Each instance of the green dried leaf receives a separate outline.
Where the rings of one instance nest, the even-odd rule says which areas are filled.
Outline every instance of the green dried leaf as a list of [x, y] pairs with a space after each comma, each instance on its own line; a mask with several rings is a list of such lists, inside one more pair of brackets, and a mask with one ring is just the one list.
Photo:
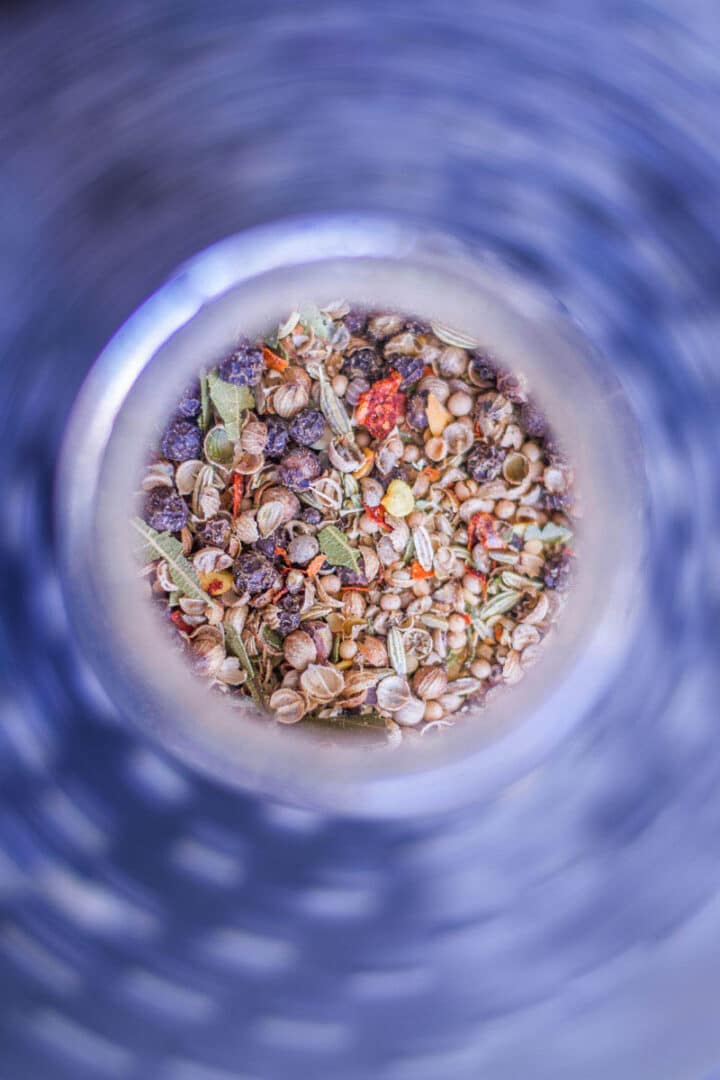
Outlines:
[[210, 396], [214, 406], [224, 423], [228, 437], [233, 441], [237, 441], [240, 437], [244, 419], [244, 413], [255, 406], [255, 400], [252, 392], [248, 386], [236, 386], [221, 379], [216, 371], [211, 371], [208, 376], [208, 384]]
[[307, 305], [301, 309], [299, 320], [308, 331], [312, 329], [317, 337], [325, 339], [329, 336], [329, 329], [327, 321], [316, 305]]
[[172, 608], [178, 606], [181, 594], [180, 594], [179, 590], [174, 590], [169, 594], [168, 599], [168, 607]]
[[553, 544], [557, 543], [564, 544], [570, 544], [573, 540], [573, 535], [572, 531], [564, 527], [551, 522], [549, 522], [543, 527], [540, 538], [544, 544]]
[[225, 624], [225, 639], [227, 650], [238, 658], [247, 675], [247, 686], [254, 701], [259, 705], [263, 706], [263, 698], [260, 690], [257, 676], [251, 660], [240, 635], [231, 625]]
[[351, 547], [346, 536], [336, 526], [328, 525], [320, 533], [318, 537], [321, 552], [325, 554], [331, 565], [348, 567], [354, 571], [358, 570], [360, 555], [357, 549]]
[[234, 453], [234, 445], [223, 425], [217, 425], [208, 432], [204, 441], [204, 452], [207, 460], [215, 464], [227, 467], [232, 464]]
[[159, 533], [140, 518], [131, 518], [131, 523], [142, 538], [142, 556], [147, 562], [162, 558], [167, 562], [170, 575], [180, 591], [181, 595], [212, 602], [211, 598], [202, 589], [192, 564], [185, 558], [181, 543], [168, 532]]
[[277, 631], [266, 626], [262, 631], [265, 641], [275, 649], [282, 650], [283, 648], [283, 638]]
[[204, 370], [201, 374], [200, 379], [201, 411], [199, 423], [201, 430], [206, 431], [209, 425], [211, 417], [210, 398], [207, 373]]
[[553, 544], [557, 543], [566, 544], [572, 543], [573, 539], [573, 534], [571, 530], [549, 521], [542, 529], [535, 525], [531, 525], [526, 528], [524, 532], [524, 540], [540, 539], [545, 544]]

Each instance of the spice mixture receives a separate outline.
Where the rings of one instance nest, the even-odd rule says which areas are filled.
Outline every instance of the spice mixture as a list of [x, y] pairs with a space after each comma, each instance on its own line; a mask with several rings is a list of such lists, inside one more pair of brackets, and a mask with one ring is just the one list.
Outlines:
[[395, 741], [411, 728], [422, 732], [455, 723], [465, 710], [521, 679], [559, 613], [572, 577], [573, 473], [541, 414], [528, 398], [522, 377], [503, 369], [472, 341], [444, 327], [389, 313], [369, 313], [340, 304], [293, 313], [266, 341], [238, 340], [234, 351], [183, 394], [143, 478], [143, 515], [132, 521], [142, 540], [144, 571], [196, 670], [227, 694], [252, 697], [282, 723], [319, 722], [340, 727], [380, 727]]

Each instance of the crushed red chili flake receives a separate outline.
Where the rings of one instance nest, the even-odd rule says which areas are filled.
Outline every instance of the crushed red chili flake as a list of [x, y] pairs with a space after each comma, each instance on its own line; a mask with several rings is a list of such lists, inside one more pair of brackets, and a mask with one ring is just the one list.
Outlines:
[[179, 610], [173, 610], [170, 616], [170, 619], [178, 629], [182, 632], [189, 634], [192, 628], [184, 621], [182, 614]]
[[386, 522], [386, 513], [385, 509], [382, 505], [374, 506], [368, 506], [367, 504], [363, 504], [365, 513], [373, 520], [385, 529], [389, 529], [390, 527]]
[[366, 428], [376, 438], [383, 438], [390, 433], [405, 410], [406, 395], [398, 390], [403, 376], [397, 371], [374, 383], [367, 391], [360, 395], [355, 413], [356, 422]]
[[471, 551], [477, 538], [486, 550], [499, 550], [504, 549], [506, 545], [496, 531], [493, 516], [486, 512], [478, 512], [472, 516], [468, 529], [468, 547]]
[[425, 580], [434, 577], [434, 570], [427, 570], [422, 567], [418, 560], [414, 560], [411, 566], [411, 578], [414, 580]]
[[233, 504], [232, 515], [233, 519], [238, 517], [243, 496], [244, 484], [244, 477], [236, 471], [233, 475]]

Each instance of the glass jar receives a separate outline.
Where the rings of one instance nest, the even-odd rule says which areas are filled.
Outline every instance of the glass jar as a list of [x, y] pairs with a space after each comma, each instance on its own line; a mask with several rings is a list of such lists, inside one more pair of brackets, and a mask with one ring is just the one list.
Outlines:
[[[78, 397], [61, 458], [59, 511], [64, 581], [76, 630], [108, 694], [125, 718], [195, 767], [227, 783], [292, 802], [342, 812], [389, 816], [434, 813], [493, 796], [537, 768], [582, 719], [610, 682], [631, 634], [639, 587], [635, 569], [642, 556], [644, 495], [642, 457], [633, 418], [617, 380], [553, 301], [510, 274], [504, 266], [445, 235], [385, 219], [347, 216], [292, 220], [231, 237], [192, 259], [127, 321], [100, 356]], [[575, 469], [583, 510], [576, 585], [541, 659], [523, 679], [486, 708], [466, 714], [457, 726], [401, 746], [369, 749], [350, 740], [340, 748], [322, 745], [309, 729], [272, 724], [248, 701], [209, 693], [159, 627], [138, 572], [129, 523], [144, 461], [181, 391], [203, 365], [212, 366], [231, 348], [238, 334], [258, 335], [302, 302], [324, 303], [339, 298], [379, 308], [393, 308], [458, 328], [481, 341], [512, 370], [521, 370], [553, 426], [560, 431]]]

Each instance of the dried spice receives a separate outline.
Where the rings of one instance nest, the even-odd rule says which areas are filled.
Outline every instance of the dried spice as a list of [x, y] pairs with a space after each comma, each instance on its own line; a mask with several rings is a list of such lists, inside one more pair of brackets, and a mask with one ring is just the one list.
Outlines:
[[384, 733], [389, 744], [449, 727], [502, 684], [513, 685], [537, 659], [573, 582], [574, 475], [543, 413], [531, 399], [522, 373], [509, 372], [460, 331], [391, 313], [369, 313], [338, 304], [293, 312], [260, 342], [240, 339], [233, 352], [184, 391], [142, 479], [142, 516], [132, 520], [147, 581], [188, 654], [188, 662], [221, 693], [251, 698], [279, 723]]

